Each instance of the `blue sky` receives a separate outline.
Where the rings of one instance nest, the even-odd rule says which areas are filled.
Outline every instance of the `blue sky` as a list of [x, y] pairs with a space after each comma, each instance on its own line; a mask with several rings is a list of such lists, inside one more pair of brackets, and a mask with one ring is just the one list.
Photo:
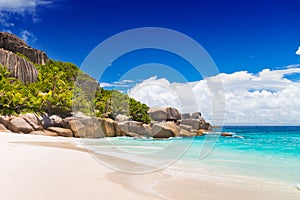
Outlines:
[[[254, 85], [259, 83], [250, 81], [262, 78], [261, 87], [251, 87], [247, 84], [242, 84], [253, 98], [263, 98], [259, 95], [270, 95], [261, 91], [273, 91], [270, 98], [283, 93], [288, 87], [282, 88], [273, 85], [285, 83], [285, 78], [295, 85], [289, 85], [289, 87], [298, 89], [299, 72], [295, 69], [300, 62], [300, 52], [296, 53], [300, 43], [300, 17], [299, 13], [300, 1], [296, 0], [246, 0], [242, 1], [230, 0], [171, 0], [43, 0], [0, 0], [0, 30], [9, 31], [24, 39], [31, 45], [46, 52], [51, 59], [73, 62], [79, 66], [90, 52], [101, 42], [114, 35], [127, 30], [142, 27], [161, 27], [176, 30], [192, 38], [204, 47], [216, 64], [219, 70], [227, 80], [229, 91], [233, 96], [238, 89], [231, 86], [247, 81]], [[170, 84], [182, 81], [166, 69], [159, 72], [160, 66], [157, 66], [157, 70], [152, 70], [134, 73], [135, 77], [131, 76], [124, 76], [129, 69], [147, 63], [160, 63], [179, 71], [184, 77], [186, 82], [193, 84], [201, 79], [187, 61], [171, 53], [162, 51], [148, 50], [132, 52], [121, 57], [114, 61], [100, 80], [108, 86], [116, 86], [127, 89], [135, 86], [137, 80], [142, 81], [152, 77], [155, 82], [162, 82], [165, 77]], [[237, 81], [236, 73], [249, 78]], [[266, 69], [270, 69], [272, 73], [262, 73]], [[295, 124], [299, 122], [295, 120], [286, 124]], [[295, 117], [300, 118], [300, 114], [296, 112]], [[282, 74], [281, 71], [287, 69], [286, 74]], [[274, 123], [266, 120], [265, 124]], [[261, 104], [256, 108], [264, 108]], [[249, 112], [248, 108], [242, 112]], [[256, 96], [256, 91], [261, 92]], [[235, 123], [233, 118], [230, 123]], [[248, 71], [242, 74], [238, 72]], [[278, 81], [273, 82], [277, 77]], [[249, 98], [246, 93], [245, 98]]]
[[[79, 66], [90, 51], [102, 41], [113, 35], [126, 30], [134, 28], [152, 26], [170, 28], [181, 32], [195, 39], [206, 49], [213, 59], [221, 72], [230, 73], [236, 71], [245, 70], [256, 72], [264, 68], [275, 68], [299, 62], [299, 57], [294, 54], [300, 44], [300, 21], [299, 12], [300, 2], [296, 0], [269, 1], [247, 0], [243, 1], [223, 0], [196, 1], [186, 0], [171, 0], [141, 0], [57, 0], [30, 0], [26, 2], [45, 3], [33, 8], [34, 12], [28, 11], [26, 16], [13, 14], [6, 20], [15, 25], [7, 28], [1, 24], [1, 30], [10, 30], [20, 36], [20, 32], [25, 30], [33, 34], [36, 39], [36, 42], [29, 38], [29, 43], [35, 47], [46, 51], [49, 56], [54, 59], [73, 62]], [[1, 0], [13, 2], [17, 0]]]

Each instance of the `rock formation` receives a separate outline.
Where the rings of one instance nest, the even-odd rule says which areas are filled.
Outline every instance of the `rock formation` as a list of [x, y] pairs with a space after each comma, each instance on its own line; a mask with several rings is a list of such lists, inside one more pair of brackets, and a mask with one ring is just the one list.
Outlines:
[[28, 124], [26, 120], [21, 117], [16, 117], [14, 118], [10, 121], [10, 122], [8, 126], [9, 129], [16, 133], [29, 133], [35, 130], [34, 129], [29, 123]]
[[[190, 114], [189, 115], [185, 114], [185, 119], [181, 120], [179, 112], [174, 108], [162, 108], [160, 109], [156, 108], [152, 113], [156, 120], [159, 119], [164, 120], [159, 122], [153, 121], [149, 124], [144, 124], [141, 122], [133, 121], [129, 118], [125, 116], [119, 115], [118, 121], [108, 118], [100, 118], [87, 116], [79, 113], [71, 117], [64, 118], [64, 119], [56, 115], [50, 116], [46, 114], [39, 116], [31, 113], [23, 114], [17, 116], [0, 116], [0, 131], [6, 132], [11, 131], [17, 133], [52, 136], [74, 137], [89, 138], [96, 138], [124, 136], [143, 138], [158, 138], [181, 137], [189, 137], [200, 136], [211, 128], [210, 124], [205, 121], [198, 113]], [[165, 116], [164, 118], [160, 118], [160, 116]]]
[[181, 117], [178, 110], [175, 108], [168, 107], [164, 108], [150, 108], [149, 113], [150, 116], [153, 121], [157, 121], [161, 122], [164, 121], [176, 121], [180, 119], [181, 119]]
[[69, 129], [62, 128], [58, 127], [50, 127], [49, 126], [48, 131], [56, 133], [58, 136], [69, 137], [73, 137], [73, 134], [71, 130]]
[[0, 63], [2, 66], [6, 66], [8, 71], [9, 71], [11, 76], [16, 78], [20, 80], [25, 83], [31, 83], [36, 81], [38, 76], [38, 71], [34, 65], [30, 62], [23, 58], [9, 51], [3, 50], [5, 49], [0, 49]]
[[2, 48], [5, 50], [10, 51], [14, 53], [18, 53], [22, 54], [28, 58], [32, 62], [40, 65], [44, 65], [47, 63], [48, 59], [47, 54], [39, 50], [33, 48], [27, 45], [26, 43], [16, 36], [12, 34], [4, 32], [0, 32], [0, 48]]
[[161, 122], [153, 125], [152, 130], [152, 134], [154, 138], [165, 138], [174, 137], [178, 137], [180, 132], [180, 129], [175, 123], [171, 122]]

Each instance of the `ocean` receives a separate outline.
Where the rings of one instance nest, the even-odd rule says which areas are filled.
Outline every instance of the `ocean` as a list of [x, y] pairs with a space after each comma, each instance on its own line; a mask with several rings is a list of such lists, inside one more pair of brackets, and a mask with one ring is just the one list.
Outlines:
[[[292, 126], [225, 126], [221, 132], [231, 132], [235, 137], [205, 136], [201, 136], [193, 138], [175, 138], [163, 140], [145, 139], [138, 139], [126, 137], [121, 137], [93, 140], [85, 139], [81, 139], [82, 145], [89, 149], [94, 156], [103, 164], [118, 171], [123, 171], [131, 173], [149, 173], [163, 168], [174, 173], [180, 173], [185, 176], [213, 176], [222, 174], [233, 179], [238, 178], [248, 178], [287, 184], [293, 186], [300, 183], [300, 127]], [[112, 163], [97, 154], [102, 155], [107, 155], [123, 159], [133, 163], [137, 163], [140, 165], [123, 166], [117, 163]], [[203, 148], [206, 153], [203, 157]]]
[[[280, 181], [292, 184], [300, 183], [300, 127], [290, 126], [242, 126], [238, 127], [224, 127], [223, 132], [231, 132], [243, 138], [220, 137], [210, 154], [205, 158], [199, 161], [204, 164], [202, 165], [211, 166], [215, 170], [225, 172], [228, 174], [254, 177], [272, 181]], [[196, 160], [197, 155], [193, 153], [199, 144], [200, 146], [204, 139], [198, 137], [193, 144], [187, 153], [182, 159], [188, 161]]]

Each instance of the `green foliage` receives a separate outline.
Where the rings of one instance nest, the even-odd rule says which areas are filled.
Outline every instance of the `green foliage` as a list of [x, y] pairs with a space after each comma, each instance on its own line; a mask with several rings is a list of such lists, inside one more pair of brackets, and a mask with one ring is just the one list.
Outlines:
[[21, 112], [34, 111], [38, 109], [39, 103], [37, 99], [36, 95], [34, 92], [34, 88], [31, 84], [25, 87], [23, 83], [17, 79], [10, 77], [9, 78], [9, 74], [6, 69], [6, 68], [0, 65], [0, 114], [5, 114], [9, 115], [13, 114], [17, 114]]
[[51, 60], [44, 66], [36, 65], [39, 72], [37, 82], [25, 85], [25, 84], [15, 78], [10, 77], [5, 67], [0, 65], [0, 114], [5, 115], [18, 114], [24, 112], [36, 112], [41, 113], [45, 112], [51, 114], [57, 114], [63, 116], [67, 116], [71, 114], [72, 110], [80, 111], [86, 114], [95, 114], [100, 117], [106, 116], [108, 115], [113, 118], [118, 114], [126, 115], [130, 117], [134, 120], [149, 123], [150, 119], [147, 113], [148, 109], [146, 105], [141, 103], [118, 91], [112, 90], [105, 90], [99, 86], [98, 82], [80, 70], [74, 64], [70, 63], [60, 62]]
[[149, 123], [151, 120], [150, 121], [150, 116], [148, 114], [149, 107], [145, 104], [143, 104], [140, 102], [139, 102], [132, 98], [130, 98], [130, 116], [136, 121], [140, 121], [145, 123]]
[[80, 70], [73, 64], [54, 61], [50, 61], [44, 66], [37, 66], [39, 73], [37, 82], [33, 84], [40, 99], [41, 102], [40, 109], [50, 114], [55, 114], [59, 113], [64, 115], [68, 115], [71, 111], [72, 107], [72, 102], [74, 87], [74, 83], [77, 73]]
[[135, 121], [139, 121], [141, 122], [148, 123], [150, 122], [150, 118], [147, 112], [148, 112], [149, 108], [148, 106], [139, 102], [132, 98], [131, 98], [127, 95], [115, 90], [105, 90], [101, 88], [97, 91], [96, 95], [95, 104], [95, 109], [99, 112], [98, 116], [102, 116], [108, 113], [109, 113], [112, 118], [116, 117], [119, 114], [125, 115], [130, 117], [131, 118]]

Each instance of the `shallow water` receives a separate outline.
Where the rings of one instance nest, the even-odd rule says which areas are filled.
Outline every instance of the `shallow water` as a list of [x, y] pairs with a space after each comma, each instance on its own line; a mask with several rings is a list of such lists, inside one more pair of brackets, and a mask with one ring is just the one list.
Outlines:
[[[213, 147], [212, 151], [203, 159], [200, 159], [200, 150], [204, 147], [203, 143], [208, 141], [206, 137], [184, 138], [175, 138], [166, 140], [138, 139], [123, 137], [102, 139], [98, 140], [82, 140], [82, 143], [91, 150], [98, 153], [107, 154], [130, 161], [150, 166], [152, 166], [144, 172], [149, 172], [153, 169], [167, 167], [168, 165], [168, 170], [175, 172], [184, 172], [185, 176], [193, 175], [206, 176], [217, 174], [222, 174], [234, 178], [248, 177], [262, 179], [266, 181], [271, 181], [287, 183], [290, 185], [294, 185], [300, 182], [300, 127], [224, 127], [223, 131], [231, 132], [243, 138], [223, 137], [219, 137], [215, 145], [213, 138], [212, 143], [209, 147]], [[117, 171], [119, 167], [114, 164], [114, 167]], [[111, 163], [106, 163], [109, 167]], [[123, 171], [120, 165], [120, 171]], [[134, 173], [136, 171], [128, 171]]]

